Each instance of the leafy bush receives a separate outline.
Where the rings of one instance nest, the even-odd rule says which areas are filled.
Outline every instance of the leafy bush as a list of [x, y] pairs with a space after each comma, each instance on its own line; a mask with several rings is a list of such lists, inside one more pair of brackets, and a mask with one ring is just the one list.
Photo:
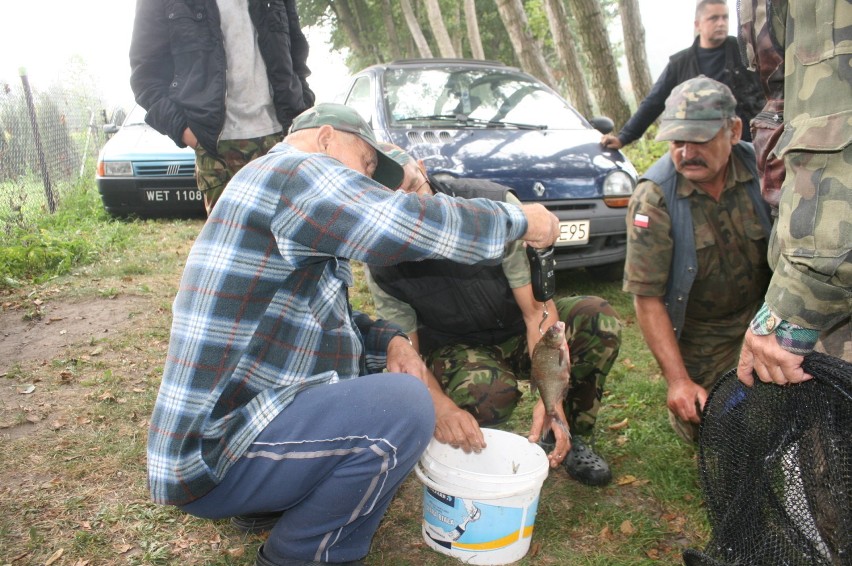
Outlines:
[[76, 266], [93, 262], [103, 250], [125, 246], [130, 232], [125, 224], [111, 220], [104, 210], [90, 178], [80, 181], [64, 194], [54, 214], [41, 214], [29, 222], [6, 226], [7, 235], [0, 247], [0, 288], [17, 286], [27, 283], [39, 283], [53, 277], [67, 273]]
[[654, 140], [657, 130], [657, 126], [652, 125], [644, 136], [629, 145], [622, 150], [627, 156], [636, 169], [640, 176], [646, 172], [659, 158], [667, 152], [668, 148], [667, 142], [659, 142]]

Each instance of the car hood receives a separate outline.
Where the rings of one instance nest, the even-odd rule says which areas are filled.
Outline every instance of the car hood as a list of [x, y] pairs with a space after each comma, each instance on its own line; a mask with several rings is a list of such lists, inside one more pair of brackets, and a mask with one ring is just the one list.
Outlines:
[[603, 180], [608, 172], [619, 168], [636, 177], [636, 171], [620, 152], [603, 148], [600, 144], [601, 133], [595, 130], [558, 130], [476, 129], [417, 129], [391, 130], [389, 139], [422, 161], [431, 174], [445, 173], [458, 177], [468, 177], [488, 179], [512, 187], [520, 199], [525, 201], [592, 198], [601, 198]]
[[123, 126], [105, 145], [102, 151], [102, 159], [110, 161], [176, 161], [195, 160], [194, 150], [188, 147], [182, 148], [177, 147], [172, 139], [160, 133], [146, 125], [137, 125]]

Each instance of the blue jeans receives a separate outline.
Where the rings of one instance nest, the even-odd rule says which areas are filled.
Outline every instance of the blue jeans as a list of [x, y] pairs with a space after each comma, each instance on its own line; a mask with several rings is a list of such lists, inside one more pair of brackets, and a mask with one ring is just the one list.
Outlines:
[[434, 432], [435, 421], [433, 405], [426, 387], [418, 379], [405, 374], [383, 373], [345, 380], [335, 384], [314, 387], [300, 393], [255, 440], [248, 450], [228, 471], [220, 484], [204, 496], [182, 507], [185, 512], [204, 518], [219, 518], [248, 514], [284, 511], [264, 546], [264, 555], [272, 561], [295, 560], [338, 562], [362, 559], [367, 554], [373, 536], [393, 496], [426, 447]]

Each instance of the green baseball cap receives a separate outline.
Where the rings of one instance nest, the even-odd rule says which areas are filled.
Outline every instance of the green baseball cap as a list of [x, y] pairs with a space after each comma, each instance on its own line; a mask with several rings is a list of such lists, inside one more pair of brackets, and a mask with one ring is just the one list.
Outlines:
[[318, 128], [324, 125], [328, 125], [339, 131], [346, 132], [356, 135], [376, 150], [377, 158], [377, 166], [373, 176], [374, 180], [393, 190], [397, 188], [402, 183], [403, 177], [402, 167], [382, 150], [371, 129], [357, 111], [345, 105], [333, 103], [320, 103], [298, 115], [293, 121], [290, 129], [291, 133], [301, 130]]
[[659, 131], [655, 139], [662, 141], [681, 141], [701, 143], [711, 140], [725, 124], [726, 120], [736, 117], [736, 100], [727, 86], [703, 75], [699, 75], [682, 83], [673, 89], [666, 101]]

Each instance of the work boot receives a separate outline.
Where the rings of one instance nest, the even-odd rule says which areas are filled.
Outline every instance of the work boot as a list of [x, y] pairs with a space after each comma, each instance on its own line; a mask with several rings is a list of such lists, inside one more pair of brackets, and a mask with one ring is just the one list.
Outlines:
[[[264, 544], [258, 550], [256, 558], [255, 566], [323, 566], [329, 564], [328, 563], [313, 561], [307, 561], [295, 559], [285, 559], [284, 561], [278, 562], [273, 561], [264, 554]], [[333, 563], [337, 566], [363, 566], [364, 562], [361, 560], [357, 560], [340, 563]]]
[[240, 515], [232, 517], [230, 520], [231, 525], [243, 532], [249, 534], [257, 534], [271, 530], [280, 518], [283, 512], [270, 512], [268, 513], [261, 513]]

